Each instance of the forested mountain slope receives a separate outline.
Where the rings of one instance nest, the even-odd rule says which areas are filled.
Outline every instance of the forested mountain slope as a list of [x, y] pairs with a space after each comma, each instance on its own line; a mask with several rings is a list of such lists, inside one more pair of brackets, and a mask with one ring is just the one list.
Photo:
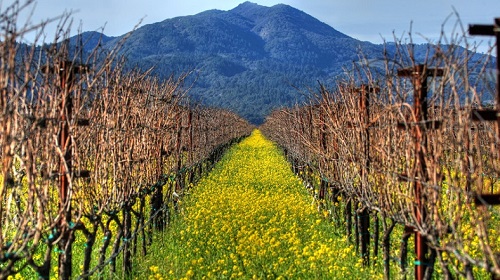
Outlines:
[[[227, 108], [231, 109], [255, 124], [259, 124], [273, 108], [292, 105], [302, 100], [308, 89], [317, 87], [317, 81], [328, 82], [359, 58], [359, 51], [371, 59], [383, 58], [384, 47], [352, 38], [307, 14], [290, 6], [281, 4], [270, 7], [261, 6], [250, 2], [246, 2], [229, 11], [211, 10], [190, 16], [178, 17], [143, 26], [134, 31], [126, 41], [121, 50], [126, 55], [130, 66], [138, 66], [144, 69], [154, 67], [153, 73], [160, 76], [178, 75], [188, 71], [194, 71], [190, 80], [192, 99], [203, 104]], [[94, 33], [85, 33], [83, 38], [87, 48], [92, 48], [102, 34]], [[111, 48], [121, 41], [124, 35], [116, 38], [102, 36], [102, 45], [106, 48]]]

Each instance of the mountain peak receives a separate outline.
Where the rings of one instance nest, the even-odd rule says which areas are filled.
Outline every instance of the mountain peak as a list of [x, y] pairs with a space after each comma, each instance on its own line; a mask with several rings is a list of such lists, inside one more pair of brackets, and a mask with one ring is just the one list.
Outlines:
[[[121, 52], [127, 55], [128, 63], [146, 69], [154, 68], [153, 73], [163, 78], [175, 72], [193, 69], [199, 70], [199, 75], [190, 91], [191, 98], [204, 104], [229, 108], [256, 124], [262, 123], [265, 115], [273, 108], [283, 106], [290, 106], [302, 100], [302, 94], [289, 84], [309, 87], [318, 80], [325, 80], [341, 71], [346, 62], [350, 64], [358, 58], [358, 49], [360, 42], [341, 33], [304, 12], [289, 5], [279, 4], [269, 7], [250, 2], [245, 2], [228, 11], [212, 10], [193, 15], [168, 19], [161, 22], [142, 26], [133, 32], [123, 45]], [[122, 38], [117, 38], [104, 45], [107, 49], [112, 47]], [[379, 52], [381, 47], [366, 45], [373, 52]]]
[[259, 5], [259, 4], [248, 1], [247, 1], [240, 4], [236, 7], [229, 11], [234, 12], [240, 14], [257, 13], [255, 12], [261, 13], [270, 12], [268, 11], [288, 12], [292, 11], [294, 12], [301, 11], [293, 7], [285, 4], [277, 4], [271, 7]]
[[229, 11], [239, 14], [242, 14], [255, 13], [255, 12], [263, 9], [264, 8], [269, 8], [252, 2], [247, 1], [245, 2], [240, 4], [236, 7]]
[[245, 2], [244, 2], [238, 5], [236, 8], [247, 8], [260, 7], [264, 7], [256, 3], [248, 1]]

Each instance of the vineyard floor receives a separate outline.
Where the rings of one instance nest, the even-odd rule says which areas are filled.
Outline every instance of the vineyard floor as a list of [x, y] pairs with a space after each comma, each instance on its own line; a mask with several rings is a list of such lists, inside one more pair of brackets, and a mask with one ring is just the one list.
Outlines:
[[381, 268], [376, 266], [368, 268], [363, 267], [361, 258], [356, 254], [354, 247], [332, 223], [324, 219], [312, 202], [312, 198], [299, 178], [292, 173], [290, 166], [278, 148], [264, 137], [259, 130], [255, 130], [252, 135], [230, 149], [212, 171], [195, 186], [191, 189], [182, 202], [180, 213], [173, 221], [168, 230], [155, 237], [154, 247], [147, 256], [141, 258], [134, 270], [134, 279], [225, 279], [229, 278], [260, 279], [375, 279], [383, 278]]

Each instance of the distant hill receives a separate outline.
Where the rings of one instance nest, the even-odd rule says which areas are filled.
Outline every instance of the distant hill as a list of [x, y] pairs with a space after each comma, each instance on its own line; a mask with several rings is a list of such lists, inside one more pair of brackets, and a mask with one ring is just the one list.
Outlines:
[[[260, 124], [271, 110], [277, 107], [292, 105], [303, 100], [305, 94], [298, 90], [317, 86], [317, 80], [326, 81], [342, 72], [342, 66], [349, 66], [358, 59], [359, 49], [370, 58], [380, 58], [384, 52], [382, 46], [354, 39], [336, 30], [330, 26], [301, 11], [290, 6], [281, 4], [270, 7], [261, 6], [250, 2], [246, 2], [229, 11], [211, 10], [190, 16], [178, 17], [143, 26], [132, 33], [123, 46], [122, 51], [127, 57], [129, 65], [144, 68], [155, 67], [154, 74], [164, 77], [194, 70], [196, 74], [192, 76], [193, 86], [190, 92], [191, 98], [204, 104], [232, 109], [255, 124]], [[81, 40], [90, 48], [94, 47], [100, 37], [102, 45], [106, 48], [112, 48], [123, 36], [112, 38], [96, 32], [87, 32], [82, 34]], [[73, 43], [78, 38], [72, 37]]]
[[84, 32], [79, 35], [70, 38], [70, 44], [77, 45], [75, 44], [80, 44], [86, 46], [87, 50], [90, 50], [94, 48], [99, 44], [106, 45], [110, 46], [109, 45], [108, 43], [114, 39], [116, 38], [114, 37], [110, 37], [98, 32], [94, 31], [86, 31], [88, 32]]

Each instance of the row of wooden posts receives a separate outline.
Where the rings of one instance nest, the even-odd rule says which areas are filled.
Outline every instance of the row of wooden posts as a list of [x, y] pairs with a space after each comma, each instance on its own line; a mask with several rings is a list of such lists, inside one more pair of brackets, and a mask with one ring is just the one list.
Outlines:
[[[0, 280], [18, 274], [31, 278], [48, 279], [56, 274], [59, 279], [71, 279], [108, 278], [122, 272], [123, 279], [131, 272], [133, 255], [146, 254], [154, 231], [164, 229], [168, 224], [170, 215], [185, 190], [211, 168], [228, 146], [251, 132], [253, 126], [232, 112], [193, 104], [186, 96], [189, 86], [183, 86], [191, 78], [187, 72], [164, 79], [151, 76], [152, 69], [146, 70], [128, 69], [122, 48], [127, 35], [112, 49], [104, 49], [102, 42], [88, 41], [82, 33], [70, 40], [71, 15], [67, 14], [39, 23], [19, 23], [21, 13], [32, 13], [34, 1], [14, 1], [0, 10], [0, 155]], [[43, 42], [47, 37], [45, 28], [49, 23], [58, 24], [53, 42]], [[32, 45], [23, 44], [28, 33], [35, 39]], [[82, 256], [82, 267], [75, 265], [75, 255]], [[122, 263], [120, 272], [117, 261]]]
[[[206, 124], [208, 131], [196, 131], [197, 135], [194, 135], [194, 122], [193, 117], [195, 110], [187, 108], [186, 121], [182, 117], [177, 121], [175, 143], [170, 152], [162, 149], [159, 160], [161, 162], [163, 157], [174, 151], [176, 158], [175, 168], [172, 174], [165, 174], [164, 166], [159, 166], [160, 180], [153, 186], [151, 191], [146, 191], [144, 195], [151, 195], [151, 202], [150, 218], [146, 221], [147, 217], [139, 217], [134, 232], [131, 211], [135, 203], [133, 199], [129, 202], [125, 201], [122, 221], [123, 257], [123, 267], [124, 275], [128, 275], [132, 270], [132, 251], [137, 253], [137, 237], [142, 230], [143, 236], [142, 254], [146, 254], [145, 239], [152, 243], [152, 236], [146, 237], [144, 229], [138, 229], [149, 223], [157, 230], [163, 230], [168, 223], [170, 215], [168, 205], [178, 200], [178, 194], [182, 194], [189, 184], [193, 183], [212, 168], [216, 162], [220, 159], [227, 148], [234, 142], [249, 134], [251, 126], [241, 119], [235, 116], [226, 116], [227, 125], [230, 129], [225, 126], [210, 127], [210, 124]], [[60, 109], [60, 127], [59, 142], [64, 155], [61, 159], [59, 173], [59, 201], [60, 213], [64, 213], [56, 230], [59, 235], [58, 246], [63, 253], [59, 254], [59, 279], [69, 279], [73, 276], [72, 249], [75, 231], [70, 225], [73, 219], [72, 214], [72, 202], [69, 194], [71, 181], [75, 172], [72, 167], [73, 146], [70, 131], [70, 124], [74, 122], [78, 125], [91, 125], [88, 120], [72, 120], [73, 112], [72, 89], [74, 85], [75, 76], [83, 73], [85, 67], [75, 65], [70, 61], [64, 61], [49, 71], [60, 76], [60, 86], [63, 96]], [[209, 143], [208, 135], [211, 130], [213, 136], [219, 135], [220, 139], [212, 139], [216, 144], [211, 153], [204, 158], [199, 158], [198, 162], [194, 162], [194, 137], [204, 138]], [[79, 277], [86, 278], [91, 276], [89, 264], [92, 257], [90, 248], [86, 254], [84, 273]], [[164, 186], [169, 184], [168, 178], [174, 178], [173, 188], [177, 195], [168, 192], [165, 200]], [[221, 116], [230, 114], [221, 110], [212, 112]], [[85, 174], [89, 177], [91, 172], [79, 170], [78, 174]], [[189, 157], [187, 161], [180, 155], [186, 151]], [[118, 252], [115, 248], [113, 254], [115, 259]], [[197, 121], [200, 122], [200, 115], [196, 114]], [[128, 241], [135, 240], [134, 244]], [[110, 263], [114, 266], [114, 260]], [[118, 219], [115, 215], [114, 219]]]
[[[0, 106], [2, 127], [1, 133], [2, 157], [1, 222], [5, 226], [1, 242], [0, 279], [31, 270], [41, 279], [48, 279], [54, 271], [53, 254], [57, 254], [58, 278], [63, 279], [99, 277], [104, 279], [106, 267], [110, 273], [117, 273], [116, 260], [121, 258], [124, 278], [131, 272], [133, 254], [147, 254], [147, 245], [152, 242], [153, 230], [163, 230], [168, 224], [170, 215], [184, 191], [210, 169], [230, 145], [251, 132], [253, 126], [232, 112], [193, 105], [183, 95], [182, 80], [185, 76], [163, 82], [145, 73], [122, 73], [119, 69], [122, 65], [94, 69], [71, 60], [54, 60], [51, 66], [23, 69], [16, 65], [7, 65], [10, 72], [0, 75], [0, 82], [11, 86], [4, 88]], [[59, 162], [56, 166], [44, 161], [37, 150], [31, 150], [31, 145], [40, 140], [20, 137], [19, 133], [49, 140], [54, 132], [54, 141], [45, 147], [40, 143], [34, 148], [46, 151], [52, 156], [58, 154]], [[74, 254], [77, 248], [83, 256], [83, 267], [79, 273], [75, 272]], [[31, 84], [19, 84], [17, 76], [12, 73], [35, 77], [44, 76]], [[25, 220], [16, 232], [9, 217]], [[89, 92], [91, 84], [103, 83], [102, 92]], [[111, 140], [121, 145], [120, 151], [110, 151], [103, 148], [112, 145]], [[35, 209], [42, 219], [28, 215], [26, 209]], [[85, 241], [83, 250], [76, 244], [77, 236]], [[28, 228], [27, 224], [30, 219], [37, 219], [33, 226]], [[17, 207], [11, 207], [12, 197], [16, 198]], [[100, 235], [104, 242], [99, 245], [96, 240]], [[40, 203], [46, 204], [45, 208], [37, 208]], [[13, 124], [17, 130], [10, 129]]]

